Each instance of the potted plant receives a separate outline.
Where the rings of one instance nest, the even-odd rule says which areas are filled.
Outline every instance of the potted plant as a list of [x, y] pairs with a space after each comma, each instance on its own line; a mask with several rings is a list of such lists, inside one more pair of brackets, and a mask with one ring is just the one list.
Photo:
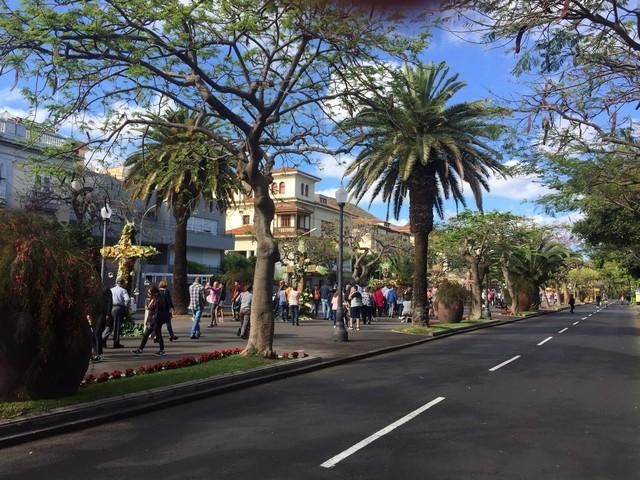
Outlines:
[[462, 321], [464, 310], [464, 304], [470, 293], [463, 287], [456, 283], [445, 280], [439, 284], [436, 296], [434, 302], [438, 317], [438, 321], [442, 323], [453, 323]]

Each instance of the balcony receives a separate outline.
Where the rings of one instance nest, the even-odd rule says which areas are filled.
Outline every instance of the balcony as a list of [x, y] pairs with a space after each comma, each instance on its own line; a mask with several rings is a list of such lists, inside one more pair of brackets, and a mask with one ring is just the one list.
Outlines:
[[308, 228], [286, 227], [273, 227], [273, 233], [274, 237], [281, 238], [292, 238], [304, 234], [310, 230]]

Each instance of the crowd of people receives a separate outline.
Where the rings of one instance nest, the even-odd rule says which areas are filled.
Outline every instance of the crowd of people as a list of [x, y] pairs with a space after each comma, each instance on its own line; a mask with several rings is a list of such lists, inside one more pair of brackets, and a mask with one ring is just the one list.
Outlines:
[[[347, 284], [344, 289], [342, 310], [345, 324], [349, 329], [359, 331], [363, 325], [369, 325], [379, 317], [399, 318], [401, 322], [411, 322], [412, 296], [411, 288], [399, 289], [392, 285], [384, 285], [378, 288]], [[322, 318], [337, 326], [339, 295], [336, 286], [323, 281], [304, 292], [300, 292], [298, 286], [281, 281], [273, 299], [274, 314], [283, 322], [289, 322], [294, 326], [300, 326], [300, 311], [306, 297], [311, 304], [311, 318]], [[114, 287], [104, 289], [102, 299], [102, 311], [94, 321], [90, 318], [93, 334], [93, 361], [101, 361], [108, 339], [112, 337], [114, 349], [125, 348], [120, 342], [121, 327], [132, 301], [122, 279], [118, 279]], [[144, 329], [140, 344], [132, 353], [136, 355], [142, 354], [150, 338], [159, 346], [156, 356], [166, 355], [163, 334], [164, 325], [171, 341], [179, 340], [173, 331], [172, 320], [175, 313], [173, 301], [165, 279], [148, 287], [144, 308]], [[189, 337], [193, 340], [201, 339], [201, 320], [206, 313], [211, 317], [207, 328], [213, 328], [225, 322], [224, 306], [227, 292], [224, 282], [212, 279], [203, 284], [197, 276], [189, 287], [189, 310], [193, 319]], [[253, 296], [251, 285], [243, 286], [236, 280], [230, 292], [232, 319], [241, 323], [236, 332], [238, 336], [245, 339], [249, 337], [251, 304]], [[436, 293], [436, 288], [428, 290], [429, 315], [433, 315], [432, 300]]]

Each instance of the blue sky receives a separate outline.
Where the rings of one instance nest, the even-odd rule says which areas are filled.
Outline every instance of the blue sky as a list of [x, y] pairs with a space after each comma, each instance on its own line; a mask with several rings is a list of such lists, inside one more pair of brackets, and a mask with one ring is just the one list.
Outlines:
[[[488, 47], [467, 42], [448, 32], [435, 30], [428, 49], [424, 52], [423, 61], [446, 61], [450, 68], [450, 73], [458, 73], [461, 79], [467, 82], [467, 86], [452, 100], [456, 102], [486, 98], [497, 100], [496, 96], [514, 98], [525, 88], [521, 79], [515, 77], [510, 73], [517, 59], [513, 51], [507, 51], [507, 46]], [[546, 216], [540, 207], [535, 204], [535, 200], [546, 190], [531, 177], [517, 177], [506, 180], [491, 179], [491, 191], [484, 196], [484, 211], [496, 209], [534, 217], [540, 223], [552, 223], [563, 222], [572, 218], [562, 217], [553, 220]], [[311, 165], [301, 168], [324, 179], [316, 187], [317, 191], [331, 196], [339, 184], [344, 168], [338, 167], [334, 158], [321, 157], [317, 166]], [[6, 110], [15, 115], [26, 115], [27, 107], [18, 89], [10, 90], [13, 79], [6, 77], [0, 78], [0, 112]], [[386, 205], [376, 199], [369, 210], [380, 218], [385, 218], [387, 211]], [[404, 224], [409, 220], [406, 206], [397, 223]], [[454, 203], [446, 205], [447, 216], [454, 215], [456, 211]], [[475, 209], [475, 203], [470, 199], [468, 203], [470, 208]], [[363, 200], [361, 206], [368, 209], [368, 201]], [[348, 161], [350, 157], [342, 157], [342, 161]], [[505, 162], [517, 160], [505, 158]]]

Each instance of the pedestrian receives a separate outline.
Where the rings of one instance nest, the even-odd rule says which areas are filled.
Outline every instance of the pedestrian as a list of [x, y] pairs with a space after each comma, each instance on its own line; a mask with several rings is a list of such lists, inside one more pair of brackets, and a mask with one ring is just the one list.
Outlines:
[[321, 280], [320, 283], [320, 294], [322, 309], [322, 314], [324, 319], [327, 320], [330, 318], [330, 314], [331, 310], [330, 305], [332, 294], [330, 286], [326, 283]]
[[278, 292], [278, 306], [282, 322], [286, 322], [288, 317], [287, 313], [288, 313], [287, 285], [284, 281], [280, 281], [280, 288]]
[[290, 319], [291, 317], [291, 324], [294, 325], [299, 326], [299, 293], [295, 284], [289, 293], [288, 300]]
[[239, 281], [235, 279], [232, 291], [232, 301], [231, 305], [233, 318], [236, 322], [240, 320], [240, 306], [239, 297], [242, 292], [243, 291]]
[[354, 319], [356, 326], [356, 330], [359, 331], [360, 329], [360, 325], [362, 305], [362, 296], [357, 287], [353, 286], [350, 291], [348, 298], [349, 302], [349, 330], [353, 330]]
[[162, 302], [161, 297], [160, 289], [154, 285], [149, 288], [145, 306], [146, 310], [149, 311], [148, 320], [148, 324], [145, 330], [139, 347], [131, 352], [135, 355], [141, 355], [151, 334], [154, 334], [160, 349], [156, 354], [160, 356], [165, 355], [163, 338], [162, 333], [162, 324], [160, 312]]
[[362, 308], [361, 313], [363, 324], [371, 324], [372, 322], [374, 311], [374, 307], [373, 298], [370, 286], [365, 286], [362, 293]]
[[331, 299], [331, 308], [330, 319], [333, 323], [333, 327], [336, 328], [337, 311], [339, 302], [339, 295], [337, 290], [333, 290], [333, 293]]
[[163, 279], [158, 283], [160, 297], [158, 310], [157, 314], [159, 318], [160, 325], [165, 324], [167, 325], [167, 330], [169, 334], [169, 340], [172, 342], [179, 338], [174, 333], [172, 326], [172, 318], [174, 314], [174, 307], [170, 293], [167, 287], [167, 281]]
[[575, 303], [575, 298], [573, 294], [570, 294], [569, 296], [568, 303], [570, 307], [570, 313], [574, 313]]
[[120, 341], [121, 326], [124, 320], [130, 301], [130, 297], [127, 291], [124, 287], [124, 279], [118, 279], [115, 286], [110, 289], [112, 299], [111, 322], [107, 324], [107, 328], [103, 336], [105, 342], [112, 333], [113, 335], [113, 349], [124, 348]]
[[102, 295], [100, 309], [95, 319], [94, 330], [94, 341], [95, 349], [92, 361], [99, 361], [103, 359], [103, 349], [106, 338], [104, 334], [106, 328], [109, 323], [113, 324], [112, 314], [113, 306], [113, 298], [110, 288], [104, 287]]
[[412, 312], [412, 293], [410, 288], [407, 288], [403, 294], [402, 305], [402, 310], [400, 318], [401, 323], [407, 323], [412, 322], [411, 316]]
[[372, 295], [373, 302], [375, 311], [373, 316], [382, 316], [384, 312], [384, 297], [382, 291], [382, 287], [375, 289]]
[[219, 323], [224, 323], [224, 303], [226, 299], [226, 286], [224, 282], [219, 282], [220, 293], [218, 298], [217, 311], [217, 319]]
[[241, 325], [238, 330], [238, 334], [241, 338], [246, 339], [249, 337], [250, 329], [250, 321], [252, 298], [252, 286], [248, 286], [246, 290], [239, 295], [240, 305], [240, 311]]
[[190, 302], [188, 307], [192, 312], [192, 326], [190, 334], [190, 339], [199, 339], [201, 334], [200, 325], [201, 318], [206, 302], [204, 291], [204, 289], [200, 282], [200, 278], [196, 277], [189, 288]]
[[311, 313], [312, 318], [316, 317], [320, 308], [321, 298], [320, 289], [317, 285], [313, 287], [312, 295], [313, 301], [313, 307]]
[[219, 301], [220, 293], [220, 289], [218, 281], [214, 281], [212, 285], [209, 289], [207, 296], [207, 301], [210, 305], [210, 310], [211, 318], [209, 323], [208, 328], [216, 327], [218, 325], [217, 318], [217, 306]]
[[386, 296], [386, 301], [388, 308], [388, 316], [392, 318], [394, 317], [396, 310], [397, 295], [395, 289], [392, 285], [387, 291]]

